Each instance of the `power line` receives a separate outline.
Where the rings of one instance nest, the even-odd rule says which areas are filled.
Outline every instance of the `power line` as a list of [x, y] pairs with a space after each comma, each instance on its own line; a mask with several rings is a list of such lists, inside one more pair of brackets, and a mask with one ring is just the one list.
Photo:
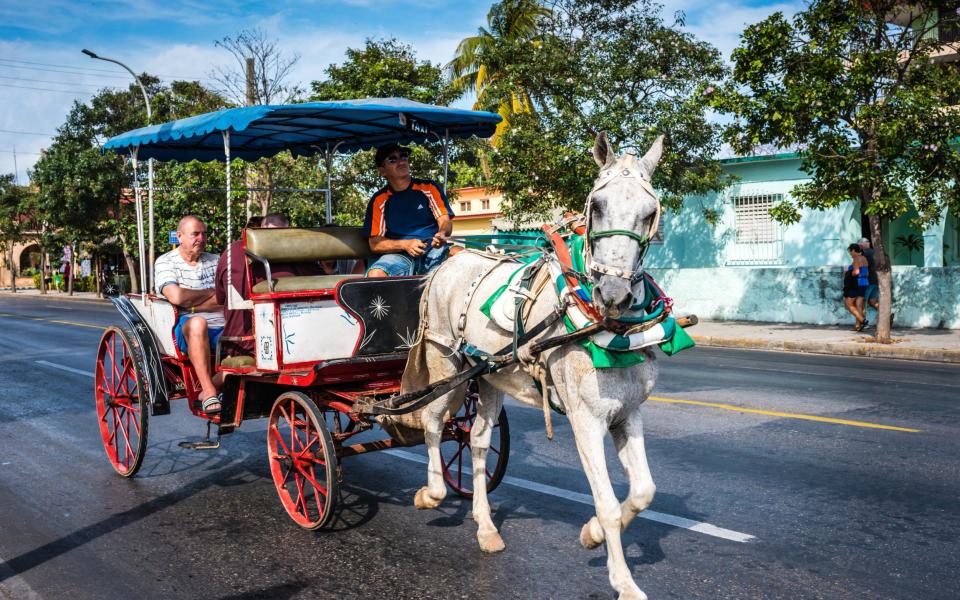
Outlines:
[[[117, 70], [100, 69], [89, 67], [78, 67], [71, 65], [66, 65], [28, 61], [24, 61], [13, 59], [0, 59], [0, 62], [22, 64], [36, 65], [69, 69], [83, 71], [91, 71], [101, 73], [115, 74]], [[162, 78], [184, 80], [206, 80], [206, 78], [201, 78], [192, 76], [170, 75], [156, 74], [154, 75]]]
[[34, 90], [40, 91], [55, 92], [68, 93], [92, 96], [95, 92], [75, 90], [67, 90], [43, 88], [26, 86], [20, 86], [8, 84], [0, 84], [0, 87]]
[[[8, 76], [0, 75], [0, 79], [7, 79], [17, 81], [24, 81], [42, 83], [46, 83], [60, 85], [64, 85], [83, 84], [80, 82], [67, 82], [47, 80]], [[113, 86], [102, 86], [104, 87], [108, 87], [111, 89], [120, 89]], [[102, 87], [97, 89], [103, 89]]]
[[41, 156], [41, 153], [23, 152], [15, 152], [10, 150], [6, 150], [0, 149], [0, 152], [12, 154], [23, 155], [30, 155]]
[[36, 71], [56, 73], [87, 77], [108, 78], [130, 80], [129, 76], [117, 74], [98, 74], [78, 72], [60, 69], [52, 69], [37, 67], [24, 67], [13, 65], [4, 64], [0, 63], [0, 68], [4, 68], [25, 71]]
[[42, 133], [38, 132], [18, 131], [12, 130], [0, 129], [0, 133], [5, 133], [27, 135], [32, 135], [48, 137], [56, 135], [55, 133]]

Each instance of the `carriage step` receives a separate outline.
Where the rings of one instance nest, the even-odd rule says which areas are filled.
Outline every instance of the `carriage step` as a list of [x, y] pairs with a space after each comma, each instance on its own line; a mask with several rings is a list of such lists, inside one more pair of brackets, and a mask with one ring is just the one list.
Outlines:
[[178, 444], [181, 448], [199, 450], [216, 449], [220, 447], [220, 437], [218, 436], [216, 440], [206, 439], [193, 442], [183, 441]]
[[187, 449], [201, 450], [216, 449], [220, 447], [221, 437], [219, 427], [215, 441], [210, 437], [212, 422], [207, 420], [207, 432], [205, 438], [194, 442], [185, 441], [178, 443], [179, 447]]

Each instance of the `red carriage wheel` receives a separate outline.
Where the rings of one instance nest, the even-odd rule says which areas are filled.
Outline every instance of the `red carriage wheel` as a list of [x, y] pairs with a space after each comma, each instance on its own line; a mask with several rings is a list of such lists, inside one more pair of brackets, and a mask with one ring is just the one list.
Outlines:
[[130, 334], [118, 327], [109, 327], [102, 336], [98, 350], [95, 374], [95, 392], [96, 408], [102, 440], [108, 458], [115, 471], [122, 476], [131, 477], [140, 469], [147, 446], [149, 407], [145, 397], [146, 388], [141, 355]]
[[[469, 498], [473, 497], [472, 462], [470, 436], [477, 412], [478, 395], [476, 381], [471, 381], [468, 386], [465, 402], [453, 418], [446, 423], [443, 440], [440, 447], [444, 478], [452, 490], [462, 497]], [[498, 418], [494, 424], [486, 460], [487, 491], [491, 492], [498, 486], [506, 471], [509, 454], [509, 426], [505, 408], [501, 408]]]
[[337, 496], [336, 466], [337, 462], [334, 445], [321, 412], [309, 397], [299, 392], [287, 392], [278, 397], [271, 410], [268, 427], [268, 451], [271, 473], [282, 504], [290, 517], [300, 526], [307, 529], [316, 529], [324, 525], [331, 519]]

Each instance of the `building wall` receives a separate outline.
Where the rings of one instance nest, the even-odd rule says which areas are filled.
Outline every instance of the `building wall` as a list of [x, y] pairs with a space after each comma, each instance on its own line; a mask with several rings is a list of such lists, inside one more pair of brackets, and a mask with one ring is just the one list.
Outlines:
[[[803, 210], [800, 221], [790, 226], [776, 226], [778, 242], [746, 243], [737, 241], [737, 221], [734, 204], [737, 197], [779, 194], [788, 199], [794, 186], [807, 180], [795, 155], [724, 160], [724, 168], [741, 179], [722, 193], [687, 199], [681, 212], [664, 214], [663, 244], [652, 244], [644, 264], [676, 301], [678, 311], [695, 313], [704, 318], [795, 323], [830, 324], [846, 323], [851, 320], [842, 303], [842, 271], [850, 261], [846, 248], [862, 236], [858, 201], [851, 201], [825, 211]], [[920, 232], [910, 221], [917, 215], [912, 211], [885, 225], [885, 245], [893, 265], [895, 323], [900, 326], [960, 328], [960, 228], [954, 215], [945, 215], [939, 225]], [[910, 252], [900, 240], [914, 236], [923, 240], [924, 248]], [[719, 212], [720, 222], [714, 226], [706, 222], [701, 209], [709, 208]]]
[[464, 235], [487, 234], [492, 232], [491, 224], [493, 219], [501, 214], [502, 196], [495, 189], [484, 187], [468, 187], [453, 190], [451, 204], [454, 210], [453, 231], [454, 235]]
[[[675, 303], [675, 311], [684, 314], [694, 314], [707, 319], [819, 324], [823, 325], [852, 324], [852, 317], [842, 306], [842, 267], [813, 267], [736, 269], [716, 267], [683, 269], [648, 269]], [[960, 267], [932, 267], [893, 266], [893, 276], [895, 325], [902, 327], [937, 327], [960, 330]], [[871, 309], [870, 319], [875, 320]]]
[[[678, 213], [667, 211], [664, 216], [664, 244], [651, 246], [644, 264], [656, 268], [699, 268], [722, 267], [741, 268], [764, 267], [813, 267], [844, 264], [847, 259], [846, 247], [861, 237], [861, 233], [856, 202], [850, 202], [836, 208], [824, 211], [806, 211], [798, 223], [788, 226], [776, 226], [780, 242], [750, 244], [737, 242], [734, 199], [743, 196], [778, 195], [790, 199], [792, 188], [807, 180], [797, 157], [792, 154], [778, 160], [737, 159], [725, 163], [726, 170], [741, 179], [722, 193], [686, 199], [682, 210]], [[720, 222], [714, 227], [704, 219], [702, 208], [712, 209], [720, 213]]]

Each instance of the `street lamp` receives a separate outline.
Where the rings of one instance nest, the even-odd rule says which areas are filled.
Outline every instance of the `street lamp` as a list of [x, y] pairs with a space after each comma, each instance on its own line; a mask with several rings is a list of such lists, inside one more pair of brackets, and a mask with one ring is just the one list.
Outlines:
[[[150, 266], [149, 271], [150, 277], [148, 282], [143, 282], [144, 295], [153, 288], [155, 254], [154, 245], [154, 211], [153, 188], [153, 160], [151, 157], [148, 161], [148, 197], [149, 219], [149, 236], [150, 240], [149, 257]], [[82, 53], [92, 58], [117, 64], [129, 72], [140, 88], [145, 102], [147, 115], [147, 125], [152, 124], [152, 113], [151, 106], [147, 92], [141, 80], [132, 69], [120, 61], [99, 55], [87, 49], [82, 49]]]

